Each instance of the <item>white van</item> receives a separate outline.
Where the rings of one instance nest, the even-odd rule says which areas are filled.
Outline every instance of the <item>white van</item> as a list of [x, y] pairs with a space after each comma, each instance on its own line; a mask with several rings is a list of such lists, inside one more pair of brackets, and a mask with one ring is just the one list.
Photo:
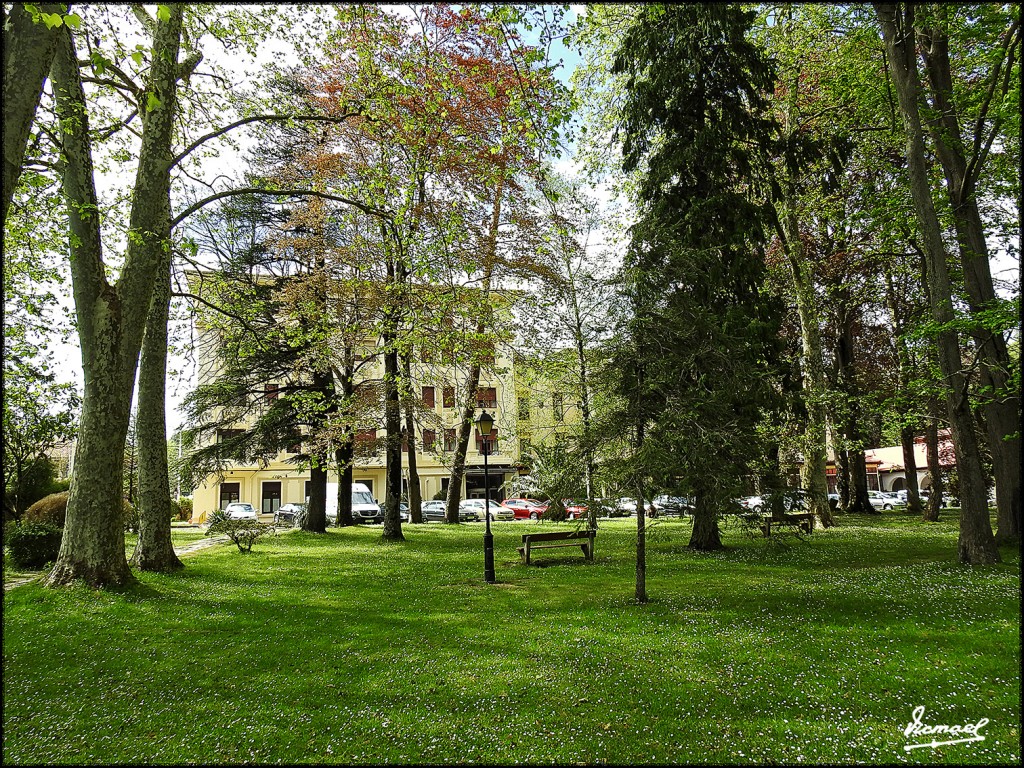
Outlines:
[[[353, 521], [357, 523], [383, 523], [383, 513], [380, 507], [374, 500], [369, 488], [363, 483], [352, 483], [352, 513]], [[338, 511], [338, 483], [327, 483], [326, 514], [328, 521], [332, 524], [336, 523]]]

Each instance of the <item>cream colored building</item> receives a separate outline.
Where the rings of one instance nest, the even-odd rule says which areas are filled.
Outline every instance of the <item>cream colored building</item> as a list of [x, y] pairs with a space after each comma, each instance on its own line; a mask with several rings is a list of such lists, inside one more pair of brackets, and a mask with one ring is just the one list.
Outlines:
[[[422, 499], [426, 500], [447, 492], [458, 432], [458, 424], [469, 365], [440, 363], [421, 353], [412, 371], [413, 390], [421, 400], [416, 427], [416, 462]], [[308, 496], [309, 469], [288, 461], [296, 454], [281, 452], [264, 466], [232, 463], [221, 472], [207, 477], [193, 490], [195, 517], [222, 508], [231, 501], [249, 502], [267, 516], [283, 504], [304, 502]], [[484, 409], [495, 418], [488, 459], [491, 497], [501, 501], [505, 483], [520, 472], [516, 390], [514, 364], [510, 356], [498, 350], [481, 372], [474, 418]], [[474, 425], [471, 432], [461, 493], [462, 498], [484, 497], [484, 462], [480, 437]], [[354, 465], [353, 481], [368, 485], [376, 499], [384, 500], [385, 464], [382, 447], [375, 452], [367, 449]], [[213, 334], [200, 332], [200, 383], [209, 382], [217, 376]], [[362, 351], [368, 362], [360, 369], [359, 379], [366, 381], [380, 381], [383, 375], [383, 363], [372, 341]], [[383, 438], [383, 411], [375, 427], [364, 428], [358, 438], [369, 446]], [[407, 492], [409, 478], [407, 452], [403, 451], [403, 492]], [[328, 473], [328, 483], [338, 483], [337, 471]]]

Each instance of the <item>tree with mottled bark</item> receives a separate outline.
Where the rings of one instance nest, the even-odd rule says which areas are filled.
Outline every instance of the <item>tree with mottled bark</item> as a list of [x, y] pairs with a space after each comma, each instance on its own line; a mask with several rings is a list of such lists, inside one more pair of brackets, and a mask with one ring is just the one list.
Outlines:
[[889, 72], [895, 89], [906, 136], [906, 154], [911, 188], [918, 225], [921, 230], [929, 285], [929, 299], [935, 324], [939, 366], [941, 370], [961, 486], [960, 535], [958, 541], [958, 556], [961, 562], [972, 564], [994, 563], [1001, 560], [990, 525], [987, 504], [987, 490], [969, 402], [966, 378], [961, 368], [962, 354], [955, 329], [952, 290], [945, 248], [929, 182], [921, 113], [921, 88], [914, 42], [914, 7], [902, 4], [875, 3], [874, 7], [886, 48]]

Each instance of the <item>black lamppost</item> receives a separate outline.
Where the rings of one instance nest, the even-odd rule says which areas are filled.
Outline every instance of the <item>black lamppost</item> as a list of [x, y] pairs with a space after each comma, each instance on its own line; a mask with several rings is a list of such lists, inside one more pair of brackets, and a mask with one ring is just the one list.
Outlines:
[[481, 436], [482, 446], [481, 446], [484, 459], [484, 472], [485, 502], [484, 506], [485, 522], [484, 547], [484, 575], [486, 583], [495, 583], [495, 577], [493, 547], [493, 537], [490, 526], [488, 461], [489, 445], [489, 436], [492, 430], [493, 418], [484, 410], [475, 422]]

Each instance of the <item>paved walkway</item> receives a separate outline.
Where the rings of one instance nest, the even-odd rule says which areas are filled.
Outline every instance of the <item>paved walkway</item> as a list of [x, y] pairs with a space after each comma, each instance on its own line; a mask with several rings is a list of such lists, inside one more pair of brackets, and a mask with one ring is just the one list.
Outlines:
[[[219, 535], [194, 541], [184, 546], [175, 548], [175, 555], [181, 556], [229, 541], [227, 535]], [[5, 592], [16, 587], [33, 582], [42, 577], [44, 571], [18, 573], [4, 579], [3, 587]]]

